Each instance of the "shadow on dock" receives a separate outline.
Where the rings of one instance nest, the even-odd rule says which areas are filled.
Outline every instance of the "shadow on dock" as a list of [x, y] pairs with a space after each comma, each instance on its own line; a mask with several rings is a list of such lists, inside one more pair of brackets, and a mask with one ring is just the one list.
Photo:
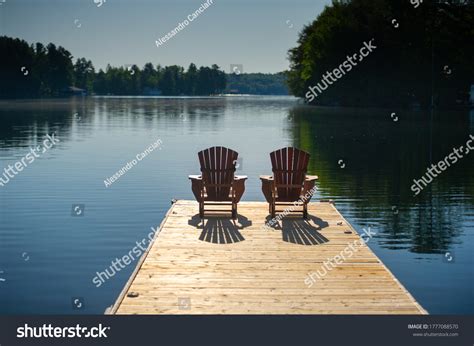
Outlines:
[[252, 225], [252, 222], [245, 217], [239, 214], [237, 220], [232, 220], [231, 218], [218, 216], [210, 216], [202, 220], [197, 213], [189, 220], [188, 224], [198, 228], [202, 228], [202, 231], [199, 237], [199, 240], [216, 244], [228, 244], [237, 243], [245, 240], [245, 239], [239, 230], [241, 230]]
[[[317, 245], [325, 243], [329, 241], [327, 238], [322, 235], [319, 231], [329, 226], [327, 222], [317, 217], [309, 215], [307, 220], [299, 218], [288, 216], [276, 223], [272, 228], [282, 231], [282, 240], [288, 242], [303, 245]], [[267, 224], [272, 219], [269, 215], [266, 220]]]

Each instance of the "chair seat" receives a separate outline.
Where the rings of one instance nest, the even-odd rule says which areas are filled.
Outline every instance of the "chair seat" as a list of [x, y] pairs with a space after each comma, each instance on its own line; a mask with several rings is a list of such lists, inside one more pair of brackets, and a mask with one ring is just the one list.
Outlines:
[[203, 201], [205, 201], [210, 202], [208, 201], [217, 202], [231, 202], [233, 199], [232, 195], [230, 193], [228, 197], [220, 198], [214, 198], [208, 197], [206, 193], [204, 191]]
[[277, 196], [275, 199], [275, 202], [280, 203], [292, 203], [297, 202], [303, 198], [303, 196], [299, 195], [301, 196], [299, 196], [295, 198], [281, 197], [281, 198]]

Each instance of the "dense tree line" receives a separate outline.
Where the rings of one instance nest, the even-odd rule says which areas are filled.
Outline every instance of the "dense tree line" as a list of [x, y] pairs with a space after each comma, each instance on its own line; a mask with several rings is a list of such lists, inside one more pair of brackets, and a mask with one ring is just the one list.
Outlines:
[[187, 70], [177, 65], [162, 67], [148, 63], [141, 69], [135, 65], [124, 67], [115, 67], [107, 66], [106, 70], [96, 71], [91, 61], [80, 57], [73, 63], [73, 55], [63, 47], [57, 47], [51, 43], [45, 47], [40, 42], [30, 46], [26, 41], [2, 36], [0, 40], [0, 98], [33, 97], [48, 97], [70, 95], [72, 86], [82, 89], [89, 94], [136, 95], [150, 94], [177, 95], [206, 95], [222, 93], [226, 86], [226, 75], [217, 65], [197, 68], [196, 64], [190, 64]]
[[288, 80], [290, 91], [296, 96], [305, 97], [310, 87], [321, 81], [326, 71], [332, 71], [347, 59], [348, 55], [358, 52], [362, 45], [373, 38], [377, 49], [345, 75], [312, 100], [316, 104], [326, 104], [360, 106], [370, 105], [407, 107], [415, 105], [428, 108], [432, 102], [437, 106], [449, 106], [468, 103], [470, 86], [474, 81], [474, 65], [472, 61], [474, 54], [474, 10], [473, 1], [432, 1], [368, 0], [334, 1], [313, 22], [305, 27], [300, 34], [297, 46], [289, 51], [290, 69]]
[[286, 82], [287, 78], [286, 73], [281, 72], [274, 74], [253, 73], [239, 74], [231, 74], [227, 75], [227, 87], [225, 91], [227, 93], [252, 94], [253, 95], [288, 95], [289, 93]]
[[94, 84], [94, 92], [98, 94], [131, 95], [155, 94], [159, 91], [163, 95], [208, 95], [221, 93], [226, 88], [226, 80], [225, 73], [215, 64], [210, 67], [202, 67], [198, 68], [195, 64], [191, 63], [186, 71], [183, 67], [177, 65], [162, 67], [159, 65], [155, 66], [151, 63], [147, 63], [141, 70], [135, 65], [127, 67], [115, 67], [107, 66], [105, 71], [100, 70], [95, 76]]

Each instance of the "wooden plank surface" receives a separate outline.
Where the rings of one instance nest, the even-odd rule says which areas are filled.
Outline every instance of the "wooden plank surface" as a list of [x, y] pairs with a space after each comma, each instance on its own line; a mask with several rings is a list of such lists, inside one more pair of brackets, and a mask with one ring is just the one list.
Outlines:
[[364, 243], [350, 256], [323, 275], [310, 288], [305, 282], [309, 273], [316, 272], [324, 273], [323, 262], [343, 252], [352, 242], [362, 239], [331, 203], [309, 203], [309, 221], [304, 221], [299, 214], [285, 217], [272, 229], [265, 228], [264, 223], [269, 220], [268, 204], [261, 202], [241, 202], [238, 207], [239, 217], [234, 223], [222, 207], [224, 214], [206, 217], [203, 224], [198, 216], [198, 203], [191, 201], [177, 201], [168, 212], [155, 239], [140, 260], [134, 272], [109, 313], [116, 314], [427, 314], [424, 310], [369, 248]]

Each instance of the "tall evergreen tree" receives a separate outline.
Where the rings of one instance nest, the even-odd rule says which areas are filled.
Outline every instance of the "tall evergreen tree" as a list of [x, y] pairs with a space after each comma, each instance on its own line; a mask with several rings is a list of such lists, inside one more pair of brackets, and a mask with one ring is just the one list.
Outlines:
[[89, 93], [91, 93], [93, 89], [93, 85], [95, 74], [95, 70], [91, 61], [84, 58], [81, 58], [76, 61], [74, 68], [75, 86], [84, 89]]

